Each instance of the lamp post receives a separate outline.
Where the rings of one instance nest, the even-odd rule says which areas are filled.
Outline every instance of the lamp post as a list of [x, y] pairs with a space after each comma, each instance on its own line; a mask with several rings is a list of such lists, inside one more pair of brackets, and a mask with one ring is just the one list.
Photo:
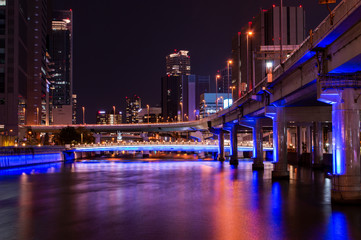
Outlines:
[[196, 114], [196, 110], [194, 110], [194, 115], [196, 121], [197, 119]]
[[247, 56], [246, 66], [247, 70], [246, 72], [247, 82], [249, 90], [251, 90], [253, 88], [250, 83], [251, 83], [249, 77], [249, 36], [250, 38], [253, 34], [253, 32], [252, 31], [248, 31], [246, 35], [246, 41], [247, 39], [246, 44], [247, 51], [246, 58]]
[[[215, 78], [216, 82], [216, 100], [218, 97], [218, 79], [221, 77], [218, 73], [216, 76], [216, 80]], [[217, 107], [216, 110], [217, 112]]]
[[85, 108], [83, 105], [82, 109], [83, 115], [83, 125], [85, 125]]
[[113, 126], [116, 122], [116, 119], [115, 106], [113, 106]]
[[233, 101], [233, 91], [235, 88], [235, 86], [231, 86], [230, 88], [232, 92], [232, 103]]
[[283, 36], [282, 37], [283, 33], [283, 22], [282, 24], [283, 16], [283, 0], [280, 0], [280, 5], [281, 3], [280, 9], [281, 7], [280, 12], [280, 64], [282, 64], [283, 52], [283, 38], [282, 40]]
[[183, 104], [184, 103], [180, 102], [181, 110], [181, 121], [184, 121], [183, 114]]
[[39, 107], [37, 107], [36, 110], [36, 125], [39, 125]]
[[148, 104], [145, 106], [147, 106], [147, 110], [148, 120], [148, 125], [149, 123], [149, 118], [150, 108]]
[[230, 80], [229, 67], [231, 63], [232, 65], [232, 60], [228, 60], [227, 63], [227, 80], [228, 78], [227, 87], [227, 97], [229, 100], [229, 92]]
[[218, 110], [218, 104], [219, 98], [216, 98], [216, 113]]
[[26, 109], [24, 106], [23, 110], [24, 116], [24, 125], [26, 125]]

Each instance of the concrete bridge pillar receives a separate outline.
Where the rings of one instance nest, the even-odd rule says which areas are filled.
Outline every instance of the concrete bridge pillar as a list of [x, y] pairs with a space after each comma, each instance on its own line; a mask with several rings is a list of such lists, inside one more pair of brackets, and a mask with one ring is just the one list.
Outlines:
[[305, 140], [306, 145], [306, 149], [307, 153], [311, 153], [312, 151], [312, 143], [311, 132], [311, 128], [312, 127], [308, 126], [306, 128], [306, 132], [305, 136], [306, 135], [305, 139], [306, 141]]
[[[354, 85], [354, 81], [346, 81], [336, 79], [333, 83], [333, 88], [324, 90], [322, 90], [318, 96], [318, 100], [331, 104], [332, 104], [332, 140], [333, 170], [331, 197], [332, 202], [348, 203], [353, 202], [361, 203], [361, 179], [360, 156], [360, 129], [361, 89], [357, 89], [358, 85]], [[334, 89], [335, 83], [340, 82], [340, 88]]]
[[239, 125], [237, 124], [233, 124], [231, 128], [230, 135], [230, 164], [233, 165], [237, 166], [239, 162], [238, 161], [238, 133]]
[[359, 98], [360, 92], [350, 88], [340, 91], [339, 97], [332, 107], [332, 121], [333, 167], [333, 173], [331, 197], [332, 201], [341, 202], [361, 202], [360, 153], [360, 104], [361, 100]]
[[299, 165], [299, 161], [300, 162], [303, 149], [302, 148], [303, 131], [302, 126], [297, 126], [297, 131], [296, 138], [297, 136], [296, 144], [297, 158], [297, 162]]
[[289, 172], [287, 166], [287, 127], [286, 116], [284, 107], [276, 107], [270, 112], [266, 113], [266, 117], [271, 117], [273, 120], [273, 151], [274, 169], [272, 173], [272, 179], [289, 179]]
[[253, 129], [253, 160], [252, 169], [255, 170], [262, 170], [264, 169], [263, 158], [263, 131], [261, 123], [261, 119], [255, 119], [255, 123]]
[[218, 135], [218, 160], [221, 161], [225, 161], [225, 157], [224, 142], [224, 130], [221, 129]]
[[320, 122], [314, 122], [313, 127], [313, 140], [312, 159], [312, 166], [315, 168], [322, 168], [323, 164], [323, 134], [322, 123]]

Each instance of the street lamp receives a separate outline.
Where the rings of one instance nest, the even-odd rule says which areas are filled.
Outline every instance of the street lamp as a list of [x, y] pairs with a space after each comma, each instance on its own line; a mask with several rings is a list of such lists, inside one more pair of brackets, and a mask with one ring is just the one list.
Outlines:
[[233, 101], [233, 91], [235, 88], [235, 86], [231, 86], [230, 88], [232, 92], [232, 103]]
[[215, 100], [216, 105], [216, 109], [215, 113], [219, 112], [218, 111], [218, 104], [219, 98], [216, 98], [216, 102]]
[[253, 34], [253, 32], [252, 31], [248, 31], [246, 35], [246, 39], [247, 39], [246, 43], [247, 51], [247, 57], [246, 55], [247, 59], [246, 64], [247, 72], [246, 70], [247, 83], [249, 86], [249, 90], [250, 90], [254, 87], [251, 84], [249, 77], [249, 36], [250, 38]]
[[197, 119], [196, 114], [196, 110], [194, 110], [194, 115], [196, 121]]
[[83, 105], [82, 109], [83, 115], [83, 125], [85, 125], [85, 108]]
[[[216, 76], [216, 100], [218, 97], [218, 79], [221, 77], [218, 73]], [[217, 112], [217, 107], [216, 110]]]
[[26, 108], [23, 108], [24, 118], [24, 125], [26, 125]]
[[183, 104], [184, 103], [180, 102], [181, 110], [181, 121], [184, 121], [183, 114]]
[[282, 37], [283, 39], [282, 33], [283, 35], [283, 21], [282, 23], [283, 19], [283, 0], [280, 0], [281, 7], [280, 12], [280, 64], [282, 64], [283, 46], [282, 47], [283, 43], [283, 41]]
[[229, 92], [230, 80], [229, 67], [231, 63], [232, 65], [232, 60], [228, 60], [227, 63], [227, 76], [228, 80], [227, 87], [227, 97], [229, 100]]
[[145, 106], [147, 106], [148, 120], [148, 125], [149, 123], [149, 116], [150, 108], [148, 104]]
[[39, 107], [37, 107], [36, 110], [36, 125], [39, 125]]

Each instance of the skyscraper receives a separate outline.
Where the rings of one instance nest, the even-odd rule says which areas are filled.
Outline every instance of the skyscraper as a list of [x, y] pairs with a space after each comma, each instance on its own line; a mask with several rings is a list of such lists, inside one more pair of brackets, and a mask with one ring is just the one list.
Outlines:
[[[217, 81], [218, 94], [219, 93], [228, 93], [228, 89], [230, 85], [231, 87], [232, 73], [232, 68], [230, 65], [228, 70], [227, 66], [225, 67], [219, 71], [220, 78]], [[229, 78], [229, 84], [228, 81], [228, 76]], [[229, 73], [229, 77], [228, 75]]]
[[193, 75], [168, 76], [164, 76], [161, 80], [162, 89], [161, 90], [162, 94], [161, 98], [162, 104], [162, 115], [164, 120], [174, 121], [181, 120], [195, 120], [195, 116], [199, 114], [199, 108], [200, 98], [201, 94], [206, 93], [210, 91], [210, 76], [201, 76], [191, 74]]
[[3, 136], [17, 136], [18, 132], [18, 124], [24, 124], [26, 111], [27, 87], [28, 74], [27, 67], [28, 47], [27, 43], [28, 17], [27, 3], [26, 0], [17, 0], [7, 1], [1, 0], [0, 3], [0, 126], [0, 134]]
[[[53, 108], [60, 108], [64, 105], [68, 106], [72, 105], [73, 83], [73, 69], [72, 65], [73, 61], [73, 42], [72, 44], [73, 36], [72, 26], [73, 20], [73, 14], [72, 10], [67, 10], [59, 11], [53, 11], [52, 30], [49, 52], [53, 63], [54, 73], [51, 80], [52, 88], [52, 102]], [[68, 118], [66, 122], [72, 122], [73, 115], [72, 113], [66, 118]], [[53, 118], [57, 117], [55, 114]]]
[[28, 31], [28, 72], [29, 76], [27, 86], [26, 122], [28, 125], [39, 124], [49, 124], [49, 87], [51, 78], [49, 73], [50, 69], [49, 65], [51, 56], [48, 53], [48, 40], [51, 33], [51, 12], [52, 12], [50, 0], [41, 0], [37, 1], [28, 1], [28, 13], [29, 11], [28, 22], [29, 26]]
[[141, 108], [141, 98], [138, 96], [134, 95], [133, 97], [126, 97], [126, 123], [138, 123], [138, 115], [139, 111]]
[[166, 56], [166, 74], [169, 75], [175, 76], [184, 75], [190, 75], [191, 71], [190, 60], [190, 56], [188, 55], [189, 51], [183, 50], [179, 50], [178, 52], [175, 48], [174, 53]]
[[[242, 93], [250, 90], [262, 80], [266, 77], [266, 62], [272, 62], [273, 66], [277, 66], [280, 62], [281, 54], [283, 61], [305, 38], [305, 17], [303, 6], [283, 7], [282, 21], [280, 18], [280, 7], [274, 6], [269, 10], [262, 9], [258, 15], [235, 35], [232, 41], [232, 56], [233, 60], [232, 77], [232, 85], [236, 87], [236, 91], [234, 91], [234, 99], [238, 99]], [[282, 35], [282, 46], [280, 40]]]

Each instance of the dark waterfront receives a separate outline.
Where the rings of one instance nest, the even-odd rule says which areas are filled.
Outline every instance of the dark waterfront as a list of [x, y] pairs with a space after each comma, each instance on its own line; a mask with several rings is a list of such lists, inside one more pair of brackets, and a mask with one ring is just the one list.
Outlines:
[[290, 168], [291, 181], [271, 181], [271, 164], [266, 164], [265, 172], [252, 172], [250, 162], [241, 162], [237, 169], [231, 168], [227, 162], [222, 165], [218, 162], [204, 161], [101, 161], [85, 161], [67, 165], [57, 164], [2, 171], [0, 175], [0, 239], [103, 239], [197, 239], [201, 240], [256, 239], [361, 239], [361, 206], [330, 206], [330, 193], [331, 181], [321, 172], [313, 172], [307, 169]]

